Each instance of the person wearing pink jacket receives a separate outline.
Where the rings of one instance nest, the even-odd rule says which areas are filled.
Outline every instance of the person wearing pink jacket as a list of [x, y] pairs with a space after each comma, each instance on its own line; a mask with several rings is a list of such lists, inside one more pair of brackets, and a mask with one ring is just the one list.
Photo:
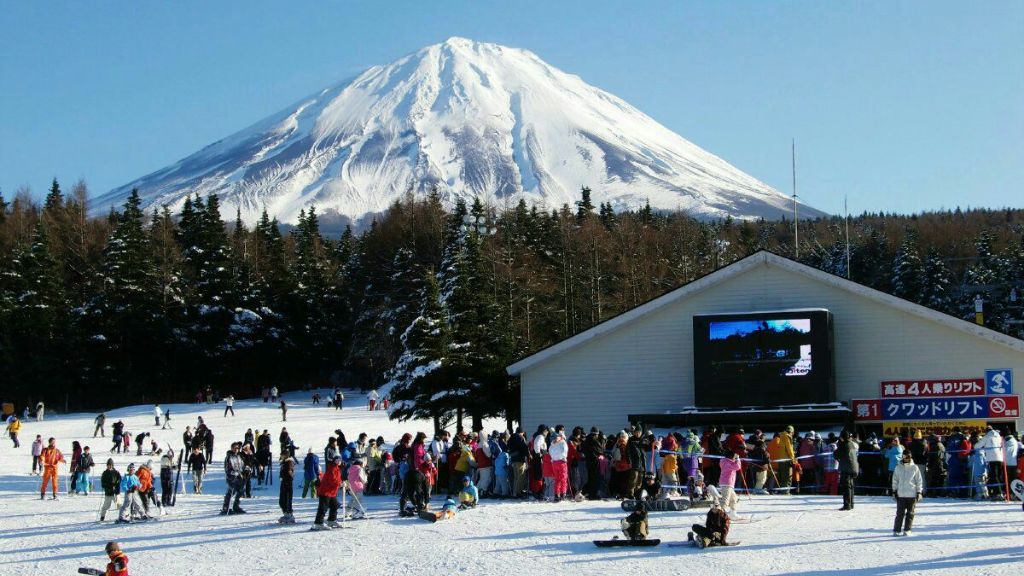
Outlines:
[[720, 467], [721, 473], [719, 479], [719, 484], [718, 488], [721, 493], [721, 503], [723, 508], [727, 508], [731, 517], [736, 515], [736, 507], [738, 500], [734, 486], [738, 472], [741, 473], [742, 465], [739, 454], [732, 452], [727, 452], [725, 456], [720, 460]]

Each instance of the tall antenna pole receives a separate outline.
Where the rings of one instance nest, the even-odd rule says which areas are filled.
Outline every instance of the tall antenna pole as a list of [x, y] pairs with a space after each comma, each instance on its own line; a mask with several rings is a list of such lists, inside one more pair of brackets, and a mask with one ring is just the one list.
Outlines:
[[792, 141], [791, 151], [792, 165], [792, 175], [793, 195], [792, 193], [793, 205], [794, 231], [794, 241], [795, 259], [799, 259], [799, 225], [797, 209], [797, 190], [796, 179], [795, 156], [795, 137]]
[[844, 195], [844, 207], [845, 217], [844, 221], [845, 229], [845, 245], [846, 267], [846, 274], [848, 280], [851, 277], [850, 262], [850, 252], [849, 229], [849, 215], [846, 195]]

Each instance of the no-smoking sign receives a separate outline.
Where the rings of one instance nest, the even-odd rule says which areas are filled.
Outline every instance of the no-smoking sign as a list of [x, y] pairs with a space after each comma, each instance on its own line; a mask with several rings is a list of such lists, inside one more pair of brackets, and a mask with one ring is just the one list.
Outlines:
[[992, 418], [1015, 418], [1019, 416], [1019, 402], [1017, 396], [997, 396], [989, 399], [989, 416]]

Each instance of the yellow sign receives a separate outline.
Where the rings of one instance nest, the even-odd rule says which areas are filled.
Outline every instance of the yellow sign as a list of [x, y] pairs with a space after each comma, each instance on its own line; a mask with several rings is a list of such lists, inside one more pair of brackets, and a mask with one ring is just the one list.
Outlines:
[[886, 437], [907, 435], [913, 428], [919, 430], [925, 435], [935, 434], [941, 436], [947, 436], [952, 434], [954, 428], [958, 428], [966, 434], [973, 432], [983, 433], [987, 424], [985, 420], [936, 420], [934, 421], [902, 422], [890, 422], [884, 424], [883, 433]]

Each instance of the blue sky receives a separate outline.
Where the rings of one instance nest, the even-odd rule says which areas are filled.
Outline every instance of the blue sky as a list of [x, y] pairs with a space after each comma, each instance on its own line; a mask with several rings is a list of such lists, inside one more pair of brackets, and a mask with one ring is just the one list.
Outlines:
[[0, 56], [0, 189], [8, 199], [24, 184], [41, 196], [54, 175], [67, 187], [84, 177], [95, 195], [163, 167], [326, 86], [453, 35], [529, 49], [553, 65], [621, 97], [686, 138], [782, 191], [790, 193], [790, 138], [797, 138], [798, 191], [806, 203], [839, 214], [847, 194], [852, 212], [885, 210], [905, 213], [956, 206], [1024, 207], [1024, 2], [620, 2], [538, 2], [290, 2], [230, 1], [203, 3], [137, 2], [4, 2]]
[[782, 331], [788, 329], [794, 329], [807, 334], [811, 331], [811, 319], [780, 319], [782, 320], [732, 321], [710, 322], [710, 339], [715, 340], [728, 338], [733, 335], [742, 335], [757, 331], [764, 324], [774, 331]]

